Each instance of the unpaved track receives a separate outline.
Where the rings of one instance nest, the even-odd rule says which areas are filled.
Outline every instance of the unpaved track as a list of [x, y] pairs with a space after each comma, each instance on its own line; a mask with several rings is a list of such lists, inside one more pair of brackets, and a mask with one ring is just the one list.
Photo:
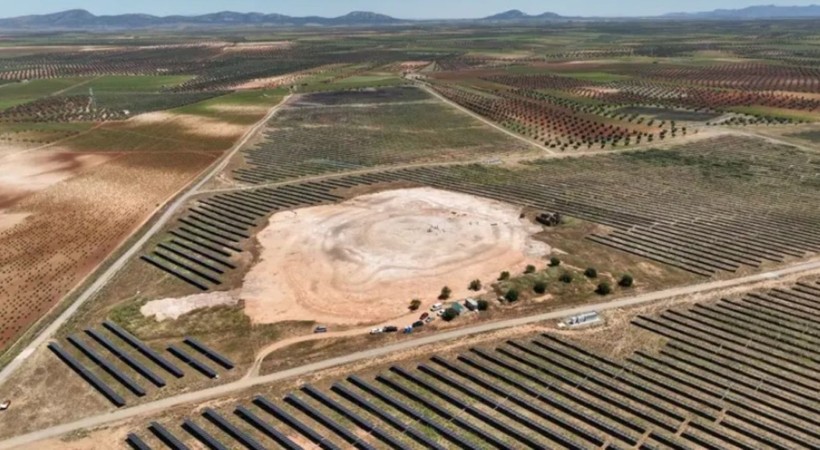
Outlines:
[[462, 112], [469, 115], [474, 118], [493, 128], [530, 145], [538, 148], [550, 154], [556, 154], [554, 150], [506, 129], [499, 125], [479, 115], [456, 103], [449, 100], [423, 84], [418, 83], [415, 85], [429, 94], [437, 98], [441, 101]]
[[289, 94], [279, 104], [275, 106], [259, 121], [250, 128], [220, 159], [209, 171], [165, 208], [164, 212], [154, 220], [153, 225], [143, 233], [141, 237], [126, 250], [87, 288], [75, 299], [71, 305], [43, 330], [5, 367], [0, 372], [0, 386], [4, 383], [13, 372], [18, 369], [35, 350], [46, 342], [83, 304], [91, 298], [101, 289], [140, 251], [147, 241], [164, 227], [177, 212], [179, 208], [185, 205], [189, 198], [196, 194], [201, 187], [216, 175], [222, 172], [232, 158], [268, 121], [278, 111], [287, 104], [291, 97]]
[[[618, 299], [607, 302], [514, 319], [499, 321], [431, 335], [394, 344], [337, 357], [262, 376], [253, 376], [223, 385], [171, 397], [157, 401], [94, 416], [16, 437], [0, 442], [0, 450], [18, 447], [80, 430], [109, 425], [139, 416], [159, 413], [179, 405], [203, 401], [222, 396], [236, 394], [243, 390], [259, 385], [275, 382], [346, 364], [387, 356], [399, 352], [417, 349], [422, 346], [467, 337], [471, 335], [511, 328], [588, 312], [630, 307], [688, 295], [701, 294], [737, 287], [751, 287], [787, 276], [820, 271], [820, 259], [816, 258], [807, 262], [798, 263], [779, 269], [734, 279], [709, 282], [648, 293], [632, 297]], [[317, 335], [314, 339], [325, 338], [329, 335]]]

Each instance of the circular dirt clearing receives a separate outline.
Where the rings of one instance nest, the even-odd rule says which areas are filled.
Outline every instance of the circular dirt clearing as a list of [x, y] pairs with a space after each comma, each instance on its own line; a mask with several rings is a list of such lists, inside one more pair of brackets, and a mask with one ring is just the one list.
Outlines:
[[359, 197], [340, 204], [314, 207], [275, 214], [258, 237], [261, 247], [260, 260], [246, 276], [240, 296], [244, 299], [246, 312], [255, 323], [270, 323], [288, 320], [309, 320], [340, 324], [373, 323], [404, 316], [411, 298], [419, 298], [427, 305], [434, 302], [442, 287], [446, 285], [452, 289], [454, 298], [468, 295], [467, 284], [476, 277], [487, 283], [495, 279], [502, 270], [521, 271], [526, 264], [536, 263], [549, 252], [549, 246], [530, 237], [541, 228], [519, 218], [520, 209], [511, 205], [467, 195], [427, 188], [388, 191]]

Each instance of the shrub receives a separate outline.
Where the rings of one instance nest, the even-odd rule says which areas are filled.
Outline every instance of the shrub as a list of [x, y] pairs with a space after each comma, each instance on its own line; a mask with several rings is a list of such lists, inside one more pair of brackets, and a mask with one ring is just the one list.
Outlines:
[[421, 305], [421, 301], [418, 299], [413, 299], [410, 304], [409, 309], [413, 311], [415, 311], [419, 309]]
[[443, 287], [439, 296], [438, 299], [443, 300], [445, 300], [449, 298], [452, 292], [450, 288], [446, 286], [444, 287]]
[[510, 273], [507, 271], [505, 271], [501, 273], [498, 279], [500, 281], [504, 281], [509, 279], [510, 277]]
[[551, 257], [550, 260], [549, 266], [551, 267], [555, 267], [560, 266], [561, 262], [559, 258], [555, 257]]
[[560, 281], [564, 283], [571, 283], [573, 280], [573, 278], [571, 274], [567, 272], [563, 272], [559, 278]]
[[543, 281], [539, 281], [535, 283], [533, 288], [534, 292], [535, 292], [539, 294], [543, 294], [546, 292], [547, 288], [547, 283]]
[[627, 287], [632, 287], [634, 283], [634, 280], [632, 276], [628, 274], [624, 274], [626, 275], [623, 275], [619, 282], [619, 286], [629, 288]]
[[518, 301], [519, 297], [519, 292], [515, 289], [509, 289], [506, 293], [504, 297], [508, 302], [514, 302]]
[[449, 322], [456, 318], [459, 314], [458, 313], [455, 309], [451, 308], [448, 308], [443, 312], [441, 317], [443, 321]]
[[597, 270], [594, 268], [590, 267], [585, 270], [584, 275], [589, 278], [597, 278]]
[[604, 296], [607, 295], [611, 293], [611, 286], [606, 282], [602, 282], [598, 284], [598, 285], [595, 292], [600, 295]]
[[482, 288], [482, 284], [480, 280], [476, 279], [471, 281], [469, 285], [469, 289], [473, 291], [480, 291]]
[[477, 302], [477, 309], [480, 311], [485, 311], [489, 309], [489, 305], [488, 301], [481, 299], [480, 298]]
[[524, 272], [526, 274], [530, 274], [535, 272], [536, 271], [536, 267], [533, 265], [527, 265]]

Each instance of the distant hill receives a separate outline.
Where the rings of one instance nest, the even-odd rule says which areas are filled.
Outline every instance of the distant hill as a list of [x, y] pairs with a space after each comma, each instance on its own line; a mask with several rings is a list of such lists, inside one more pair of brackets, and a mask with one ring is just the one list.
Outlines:
[[552, 12], [548, 12], [538, 15], [530, 15], [518, 10], [514, 9], [480, 19], [480, 21], [492, 22], [505, 21], [532, 21], [557, 20], [564, 19], [564, 17]]
[[740, 9], [719, 9], [707, 12], [687, 13], [672, 13], [661, 16], [667, 18], [702, 19], [727, 20], [752, 20], [773, 19], [796, 18], [815, 18], [820, 17], [820, 5], [798, 6], [759, 5]]
[[[162, 17], [147, 14], [95, 15], [81, 8], [49, 14], [24, 16], [0, 19], [0, 30], [41, 31], [64, 30], [118, 30], [160, 28], [268, 26], [278, 27], [327, 26], [388, 26], [402, 24], [441, 22], [437, 21], [404, 20], [373, 12], [355, 11], [343, 16], [331, 18], [321, 17], [295, 17], [278, 14], [244, 13], [226, 11], [194, 16], [183, 16], [179, 15]], [[721, 9], [707, 12], [689, 13], [672, 13], [655, 17], [657, 19], [702, 20], [750, 20], [796, 18], [820, 18], [820, 6], [778, 6], [770, 5], [731, 10]], [[551, 12], [533, 15], [515, 9], [478, 19], [453, 19], [445, 22], [492, 24], [497, 23], [535, 23], [555, 21], [582, 20], [586, 18], [568, 17]], [[604, 20], [591, 17], [585, 20]], [[644, 20], [653, 18], [643, 16]]]
[[162, 17], [145, 14], [129, 14], [105, 16], [97, 16], [85, 10], [77, 9], [48, 14], [0, 19], [0, 29], [30, 30], [77, 29], [132, 29], [160, 27], [211, 26], [249, 26], [254, 25], [283, 26], [382, 26], [408, 22], [388, 16], [371, 12], [355, 11], [343, 16], [333, 18], [315, 17], [293, 17], [279, 14], [241, 13], [227, 11], [195, 16], [168, 16]]

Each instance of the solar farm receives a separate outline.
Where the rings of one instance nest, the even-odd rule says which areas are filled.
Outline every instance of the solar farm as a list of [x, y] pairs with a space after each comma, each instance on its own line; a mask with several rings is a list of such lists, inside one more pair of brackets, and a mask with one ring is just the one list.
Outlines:
[[4, 34], [0, 25], [0, 411], [0, 448], [253, 449], [816, 449], [820, 444], [820, 208], [820, 42], [814, 21], [639, 22], [566, 21], [538, 27], [503, 18], [487, 22], [345, 27], [313, 26], [159, 29], [134, 37], [113, 31]]

